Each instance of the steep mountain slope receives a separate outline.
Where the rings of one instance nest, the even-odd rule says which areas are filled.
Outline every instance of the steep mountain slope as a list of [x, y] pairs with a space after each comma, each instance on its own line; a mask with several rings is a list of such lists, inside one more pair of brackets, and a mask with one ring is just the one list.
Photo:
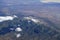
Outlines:
[[[56, 25], [52, 25], [55, 23], [51, 24], [52, 22], [46, 19], [38, 17], [30, 16], [22, 16], [24, 17], [20, 17], [13, 19], [15, 20], [9, 21], [7, 21], [0, 23], [3, 24], [5, 23], [5, 25], [0, 25], [3, 26], [0, 30], [0, 40], [8, 40], [8, 39], [11, 40], [60, 40], [60, 30], [56, 29], [55, 26]], [[15, 29], [18, 27], [20, 27], [22, 30], [21, 32], [16, 32]], [[15, 34], [16, 34], [19, 33], [21, 34], [21, 37], [17, 38], [16, 38]], [[14, 30], [10, 30], [10, 28], [13, 28]], [[47, 20], [47, 21], [46, 22], [46, 20]], [[21, 26], [19, 26], [19, 25], [20, 25]], [[3, 35], [3, 36], [2, 37], [2, 35]], [[9, 35], [10, 35], [10, 36], [9, 37]], [[3, 38], [4, 39], [2, 39], [2, 38]]]

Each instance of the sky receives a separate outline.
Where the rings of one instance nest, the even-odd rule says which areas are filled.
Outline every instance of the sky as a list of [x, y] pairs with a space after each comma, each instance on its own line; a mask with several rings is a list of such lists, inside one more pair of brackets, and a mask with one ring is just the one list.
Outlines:
[[13, 3], [11, 4], [15, 3], [13, 4], [18, 3], [16, 4], [23, 3], [31, 3], [42, 2], [43, 3], [54, 2], [60, 3], [60, 0], [0, 0], [0, 4], [1, 2], [6, 3]]
[[2, 4], [7, 5], [13, 5], [24, 4], [30, 4], [41, 3], [50, 3], [48, 2], [60, 3], [60, 0], [0, 0], [0, 5], [4, 5]]
[[60, 0], [40, 0], [41, 2], [46, 3], [47, 3], [51, 2], [60, 3]]
[[40, 0], [0, 0], [0, 4], [2, 4], [13, 5], [24, 4], [31, 4], [40, 2]]

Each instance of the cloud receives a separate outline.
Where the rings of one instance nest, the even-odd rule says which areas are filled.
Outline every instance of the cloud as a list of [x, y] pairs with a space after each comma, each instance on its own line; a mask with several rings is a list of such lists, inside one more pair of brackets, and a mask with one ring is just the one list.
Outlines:
[[37, 23], [41, 22], [39, 20], [34, 18], [30, 16], [31, 17], [24, 17], [24, 19], [30, 20], [36, 23]]
[[23, 30], [19, 27], [18, 27], [14, 30], [18, 32], [22, 31]]
[[18, 39], [21, 35], [22, 34], [16, 34], [16, 36]]
[[13, 15], [15, 16], [0, 16], [0, 22], [7, 21], [8, 20], [12, 20], [16, 17], [18, 16]]
[[41, 0], [41, 2], [46, 3], [53, 2], [60, 3], [60, 0]]

